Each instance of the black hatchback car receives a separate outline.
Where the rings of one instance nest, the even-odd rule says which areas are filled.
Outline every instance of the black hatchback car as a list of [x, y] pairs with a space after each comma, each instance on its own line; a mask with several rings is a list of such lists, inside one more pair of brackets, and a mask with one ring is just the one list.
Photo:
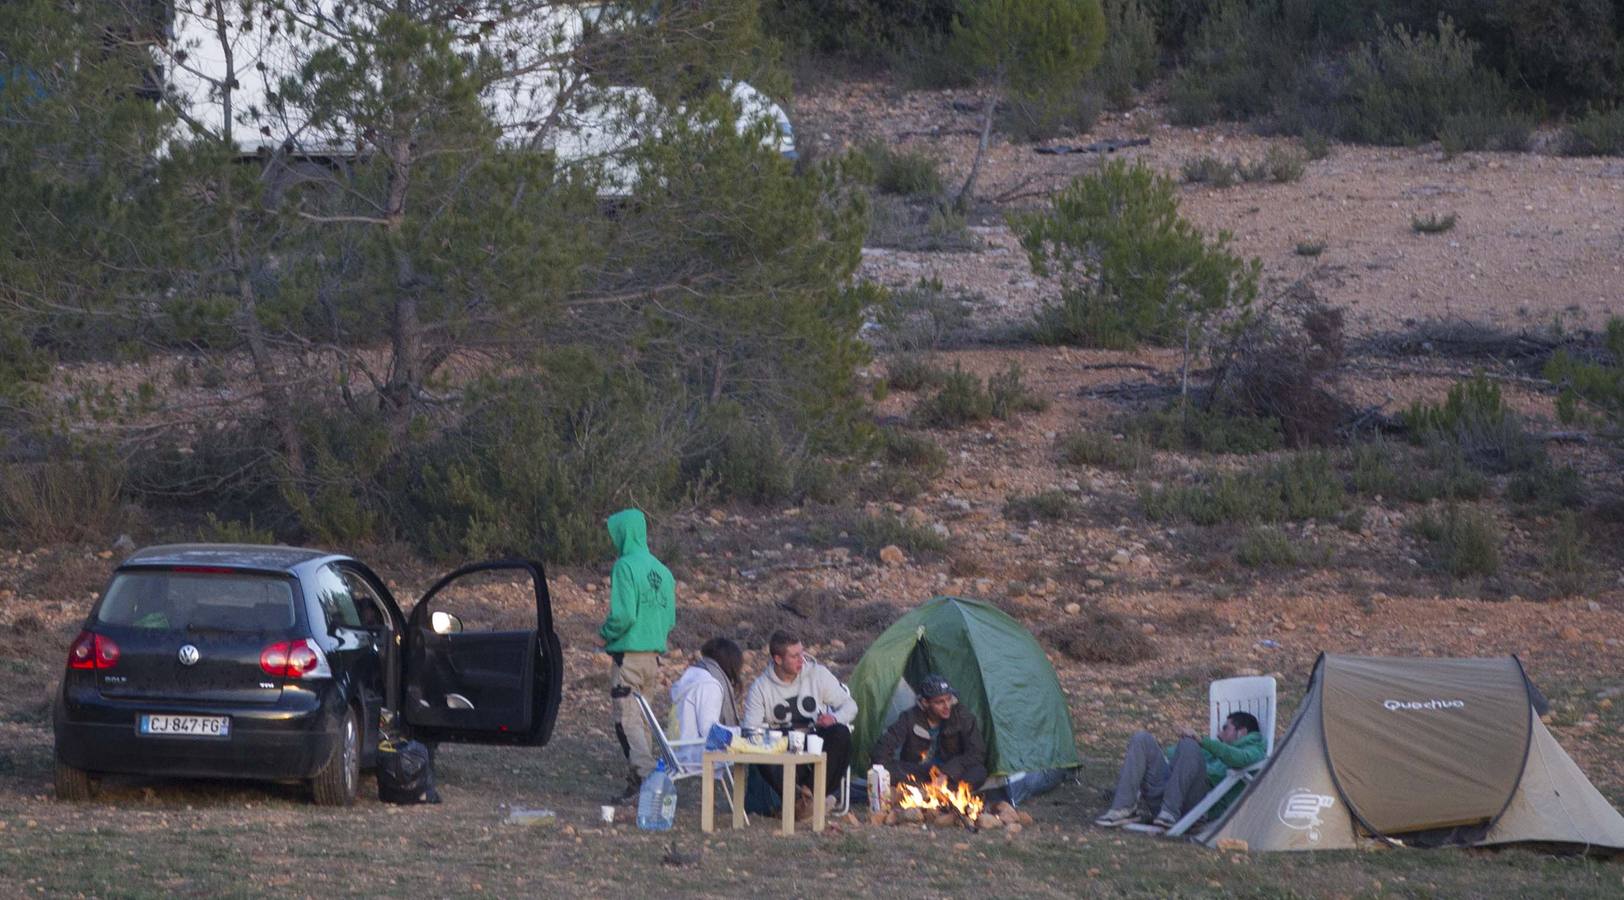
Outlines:
[[[385, 584], [370, 568], [347, 556], [291, 547], [193, 544], [154, 547], [139, 551], [119, 565], [70, 650], [54, 713], [57, 797], [88, 800], [101, 773], [306, 781], [319, 805], [348, 805], [357, 795], [361, 769], [374, 762], [384, 721], [395, 722], [405, 734], [424, 741], [544, 745], [550, 738], [561, 696], [562, 658], [542, 565], [535, 561], [511, 560], [469, 565], [444, 577], [404, 616]], [[509, 619], [493, 630], [464, 630], [462, 615], [482, 613], [493, 583], [509, 591]]]

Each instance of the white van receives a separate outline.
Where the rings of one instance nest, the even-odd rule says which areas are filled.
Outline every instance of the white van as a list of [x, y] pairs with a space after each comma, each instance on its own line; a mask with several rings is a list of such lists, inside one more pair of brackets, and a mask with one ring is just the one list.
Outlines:
[[[346, 45], [345, 37], [368, 10], [332, 0], [286, 0], [249, 6], [200, 0], [174, 0], [169, 31], [153, 48], [164, 77], [164, 99], [177, 113], [172, 142], [187, 142], [200, 136], [229, 137], [244, 158], [279, 152], [295, 159], [332, 161], [366, 154], [366, 137], [313, 124], [309, 114], [279, 95], [278, 84], [296, 73], [319, 50]], [[496, 55], [504, 72], [480, 95], [487, 113], [501, 130], [504, 145], [553, 151], [563, 164], [595, 167], [603, 195], [624, 195], [635, 184], [635, 174], [624, 158], [640, 142], [659, 133], [659, 107], [652, 93], [641, 87], [597, 84], [573, 58], [589, 24], [601, 20], [601, 8], [560, 4], [538, 8], [536, 14], [488, 28], [472, 17], [448, 23], [460, 42]], [[765, 120], [769, 128], [762, 145], [795, 159], [794, 131], [783, 108], [745, 82], [722, 83], [740, 113], [736, 124], [741, 131]], [[233, 74], [236, 84], [230, 95], [229, 124], [224, 85]]]

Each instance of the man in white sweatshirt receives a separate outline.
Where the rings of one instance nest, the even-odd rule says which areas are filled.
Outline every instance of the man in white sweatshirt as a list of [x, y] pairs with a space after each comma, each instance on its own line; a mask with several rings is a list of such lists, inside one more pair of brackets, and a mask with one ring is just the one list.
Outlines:
[[770, 665], [751, 685], [746, 695], [741, 725], [745, 727], [795, 728], [821, 736], [827, 756], [826, 781], [824, 785], [812, 786], [812, 766], [798, 766], [797, 782], [804, 787], [832, 794], [844, 776], [850, 759], [851, 745], [850, 725], [859, 711], [855, 700], [829, 669], [805, 654], [802, 641], [793, 635], [778, 630], [769, 639]]

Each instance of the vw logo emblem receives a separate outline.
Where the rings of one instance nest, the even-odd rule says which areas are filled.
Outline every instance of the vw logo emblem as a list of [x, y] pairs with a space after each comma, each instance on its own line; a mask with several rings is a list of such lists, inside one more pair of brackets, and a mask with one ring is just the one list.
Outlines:
[[179, 649], [178, 655], [178, 659], [181, 664], [187, 666], [195, 665], [200, 660], [200, 652], [194, 645], [186, 644]]

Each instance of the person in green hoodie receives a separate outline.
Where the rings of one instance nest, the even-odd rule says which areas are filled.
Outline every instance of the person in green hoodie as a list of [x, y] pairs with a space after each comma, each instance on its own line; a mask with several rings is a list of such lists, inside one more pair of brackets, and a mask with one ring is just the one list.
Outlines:
[[646, 518], [639, 509], [625, 509], [608, 517], [607, 530], [619, 554], [611, 573], [609, 611], [598, 633], [612, 661], [610, 684], [611, 710], [616, 735], [629, 767], [625, 790], [612, 799], [618, 803], [636, 799], [642, 782], [655, 768], [651, 736], [632, 695], [634, 691], [648, 698], [657, 685], [658, 656], [667, 650], [667, 637], [675, 621], [675, 580], [671, 571], [648, 550]]
[[[1176, 746], [1164, 754], [1151, 734], [1140, 730], [1131, 738], [1110, 809], [1094, 822], [1101, 827], [1118, 827], [1139, 820], [1138, 808], [1141, 797], [1148, 808], [1159, 809], [1151, 825], [1164, 830], [1173, 826], [1234, 768], [1244, 768], [1264, 759], [1267, 748], [1257, 718], [1246, 712], [1234, 712], [1225, 720], [1217, 738], [1197, 736], [1187, 728]], [[1218, 817], [1244, 786], [1236, 785], [1226, 797], [1220, 798], [1207, 812], [1208, 819]]]

